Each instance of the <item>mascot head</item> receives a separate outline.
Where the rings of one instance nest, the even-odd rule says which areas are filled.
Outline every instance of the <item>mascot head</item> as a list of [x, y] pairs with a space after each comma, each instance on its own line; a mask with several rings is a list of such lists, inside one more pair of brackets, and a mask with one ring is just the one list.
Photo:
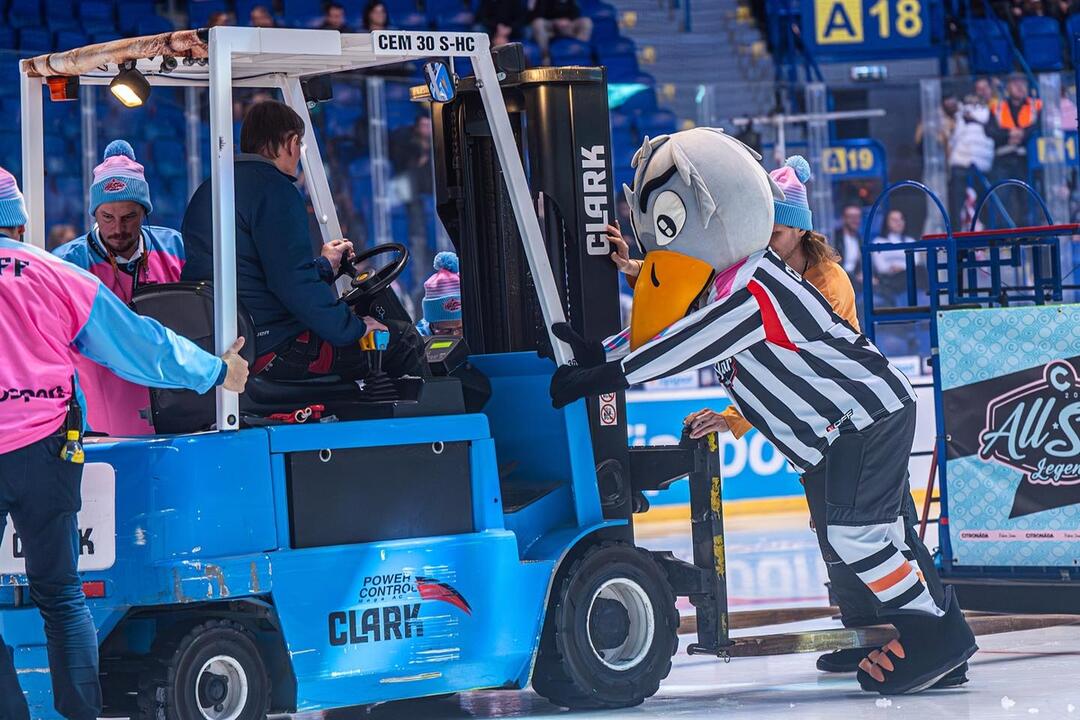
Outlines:
[[716, 274], [768, 246], [774, 221], [774, 199], [783, 199], [783, 193], [760, 164], [760, 156], [744, 144], [715, 128], [697, 128], [651, 139], [647, 137], [631, 162], [635, 169], [634, 188], [624, 187], [636, 235], [646, 257], [636, 284], [631, 319], [631, 348], [637, 348], [649, 341], [670, 324], [683, 317]]

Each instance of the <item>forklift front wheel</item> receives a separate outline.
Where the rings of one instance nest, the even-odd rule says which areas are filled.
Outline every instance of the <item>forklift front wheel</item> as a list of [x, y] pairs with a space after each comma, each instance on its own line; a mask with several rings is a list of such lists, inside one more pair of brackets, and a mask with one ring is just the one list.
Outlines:
[[639, 704], [657, 692], [659, 685], [671, 670], [671, 659], [678, 646], [677, 630], [679, 622], [673, 592], [664, 574], [647, 552], [622, 543], [604, 543], [588, 549], [557, 581], [546, 621], [533, 679], [534, 690], [555, 704], [574, 709], [631, 707]]
[[155, 649], [152, 668], [140, 682], [139, 695], [140, 716], [142, 720], [264, 720], [269, 709], [270, 680], [253, 636], [239, 623], [221, 620], [209, 620], [193, 628], [179, 639], [166, 643]]

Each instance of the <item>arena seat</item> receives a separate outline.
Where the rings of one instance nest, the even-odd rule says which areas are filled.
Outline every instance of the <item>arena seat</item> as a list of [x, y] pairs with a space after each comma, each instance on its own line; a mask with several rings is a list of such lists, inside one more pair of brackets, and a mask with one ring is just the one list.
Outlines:
[[1054, 18], [1033, 16], [1022, 18], [1019, 24], [1020, 45], [1025, 59], [1033, 71], [1058, 71], [1064, 68], [1064, 53], [1060, 26]]
[[16, 44], [16, 35], [15, 30], [9, 27], [0, 27], [0, 49], [8, 49], [15, 48]]
[[188, 5], [188, 26], [192, 28], [199, 28], [207, 26], [210, 16], [218, 12], [227, 11], [227, 6], [224, 0], [189, 0]]
[[9, 27], [15, 30], [30, 27], [36, 27], [42, 25], [42, 14], [40, 2], [37, 0], [20, 0], [12, 5], [8, 12], [7, 19]]
[[53, 50], [53, 41], [52, 34], [47, 28], [39, 27], [25, 27], [19, 30], [18, 44], [19, 50], [41, 52]]
[[111, 3], [92, 0], [79, 5], [79, 15], [82, 27], [85, 33], [92, 35], [104, 33], [115, 33], [117, 29], [114, 8]]
[[995, 19], [976, 19], [971, 20], [969, 26], [970, 58], [971, 69], [973, 73], [995, 74], [1012, 72], [1013, 60], [1011, 44], [1008, 35], [1008, 27], [1003, 23]]
[[55, 47], [59, 50], [66, 50], [84, 46], [89, 42], [88, 37], [83, 33], [77, 30], [63, 30], [56, 33]]
[[590, 65], [593, 60], [592, 48], [590, 44], [569, 38], [558, 38], [551, 41], [549, 48], [552, 64], [557, 66], [580, 65]]
[[310, 27], [317, 26], [323, 14], [322, 0], [283, 0], [282, 7], [282, 17], [287, 25], [295, 27]]

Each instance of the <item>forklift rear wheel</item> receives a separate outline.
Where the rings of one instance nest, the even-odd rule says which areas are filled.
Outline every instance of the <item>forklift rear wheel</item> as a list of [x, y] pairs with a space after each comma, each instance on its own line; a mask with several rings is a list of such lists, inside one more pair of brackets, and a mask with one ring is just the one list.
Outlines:
[[556, 584], [545, 625], [533, 679], [534, 690], [554, 704], [575, 709], [631, 707], [639, 704], [657, 692], [659, 685], [671, 670], [671, 659], [677, 648], [679, 619], [672, 590], [664, 574], [647, 552], [621, 543], [605, 543], [591, 547], [569, 567]]
[[239, 623], [211, 619], [193, 628], [178, 640], [164, 643], [155, 649], [152, 668], [144, 677], [139, 689], [139, 707], [141, 720], [265, 720], [269, 707], [270, 683], [267, 672], [252, 635]]

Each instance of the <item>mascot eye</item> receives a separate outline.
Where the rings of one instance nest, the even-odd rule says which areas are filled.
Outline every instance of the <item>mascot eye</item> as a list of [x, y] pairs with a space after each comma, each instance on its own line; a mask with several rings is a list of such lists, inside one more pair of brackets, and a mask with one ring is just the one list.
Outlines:
[[686, 217], [685, 205], [679, 195], [672, 191], [663, 191], [656, 199], [652, 212], [654, 219], [657, 245], [662, 247], [672, 242], [682, 230]]

